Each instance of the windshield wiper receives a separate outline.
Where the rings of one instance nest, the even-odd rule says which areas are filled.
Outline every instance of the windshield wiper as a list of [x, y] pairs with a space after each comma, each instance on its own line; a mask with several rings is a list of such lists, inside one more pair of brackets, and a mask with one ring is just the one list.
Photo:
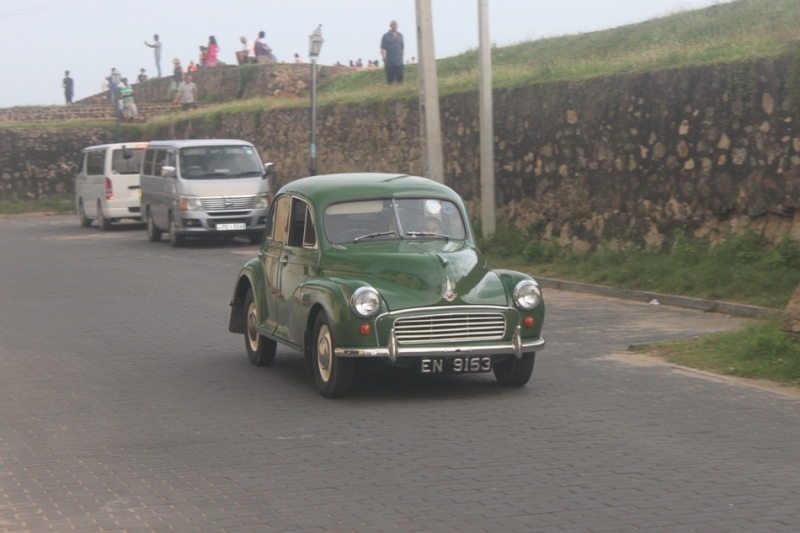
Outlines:
[[395, 234], [395, 231], [387, 231], [383, 232], [378, 232], [365, 235], [355, 238], [353, 242], [358, 242], [359, 240], [366, 239], [370, 239], [375, 237]]
[[414, 232], [410, 231], [405, 234], [407, 235], [417, 237], [417, 236], [436, 237], [444, 238], [448, 243], [450, 237], [447, 235], [437, 233], [429, 232]]

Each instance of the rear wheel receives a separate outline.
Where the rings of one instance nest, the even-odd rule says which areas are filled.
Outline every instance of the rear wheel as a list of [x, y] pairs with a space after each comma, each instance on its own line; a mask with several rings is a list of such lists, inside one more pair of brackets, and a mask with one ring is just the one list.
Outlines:
[[82, 200], [80, 200], [78, 207], [78, 214], [80, 222], [81, 227], [90, 227], [92, 220], [86, 217], [85, 208]]
[[253, 290], [249, 289], [245, 298], [244, 309], [246, 321], [247, 329], [245, 333], [245, 344], [249, 360], [254, 366], [268, 366], [272, 364], [276, 354], [277, 345], [276, 341], [265, 337], [258, 332], [257, 327], [258, 322], [257, 317], [257, 308], [254, 296]]
[[150, 212], [149, 208], [147, 208], [145, 217], [146, 223], [148, 240], [151, 242], [160, 242], [162, 235], [162, 231], [156, 226], [152, 216]]
[[531, 377], [533, 371], [535, 360], [535, 353], [522, 354], [521, 360], [513, 356], [499, 363], [493, 364], [493, 372], [499, 384], [506, 386], [521, 387], [528, 383]]
[[169, 221], [169, 239], [171, 246], [176, 247], [180, 247], [184, 246], [185, 242], [185, 236], [179, 233], [178, 232], [178, 227], [173, 214], [170, 214]]
[[320, 312], [317, 317], [314, 328], [312, 351], [312, 364], [317, 388], [324, 397], [329, 398], [341, 397], [348, 393], [352, 382], [354, 370], [354, 359], [335, 356], [335, 343], [325, 312]]
[[98, 225], [101, 231], [110, 231], [112, 222], [104, 216], [101, 203], [98, 200], [97, 209], [97, 215]]

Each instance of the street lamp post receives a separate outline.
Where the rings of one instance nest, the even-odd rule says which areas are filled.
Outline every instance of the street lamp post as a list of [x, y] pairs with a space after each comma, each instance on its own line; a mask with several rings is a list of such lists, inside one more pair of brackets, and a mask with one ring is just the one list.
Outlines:
[[311, 129], [310, 152], [311, 160], [310, 175], [316, 175], [316, 111], [317, 69], [316, 62], [320, 52], [323, 41], [321, 30], [321, 23], [316, 30], [309, 36], [309, 54], [311, 65]]
[[112, 90], [116, 93], [112, 95], [112, 100], [115, 104], [115, 115], [116, 119], [115, 134], [115, 143], [120, 143], [120, 115], [121, 101], [119, 97], [118, 88], [121, 81], [121, 74], [114, 68], [112, 71], [112, 82], [113, 87]]

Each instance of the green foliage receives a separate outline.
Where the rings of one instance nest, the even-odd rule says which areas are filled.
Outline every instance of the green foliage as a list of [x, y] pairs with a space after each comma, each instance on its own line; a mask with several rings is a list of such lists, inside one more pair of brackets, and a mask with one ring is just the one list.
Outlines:
[[680, 233], [676, 234], [672, 248], [661, 252], [635, 246], [619, 247], [606, 242], [590, 253], [578, 253], [563, 247], [553, 240], [529, 239], [525, 235], [532, 232], [522, 232], [503, 226], [492, 239], [479, 239], [480, 248], [494, 266], [506, 266], [528, 271], [535, 275], [648, 291], [746, 303], [777, 308], [783, 308], [800, 282], [800, 245], [786, 234], [776, 246], [770, 246], [757, 234], [750, 232], [729, 236], [725, 241], [712, 246], [707, 240], [687, 237]]
[[30, 213], [57, 213], [62, 214], [75, 212], [75, 200], [47, 199], [42, 198], [37, 200], [0, 200], [0, 214], [4, 215]]
[[210, 113], [205, 116], [205, 122], [210, 132], [214, 132], [221, 126], [222, 120], [222, 111], [216, 111], [218, 112]]
[[240, 99], [242, 98], [247, 87], [257, 76], [257, 71], [258, 65], [252, 64], [246, 64], [238, 67], [239, 77], [239, 82], [237, 90], [236, 99]]
[[793, 341], [789, 335], [779, 328], [779, 317], [748, 326], [741, 331], [713, 335], [699, 339], [657, 345], [646, 349], [666, 358], [670, 362], [725, 374], [751, 378], [762, 378], [789, 383], [800, 384], [800, 343]]
[[261, 112], [254, 112], [249, 116], [250, 120], [251, 126], [254, 130], [258, 130], [260, 128], [261, 124], [261, 120], [262, 116]]

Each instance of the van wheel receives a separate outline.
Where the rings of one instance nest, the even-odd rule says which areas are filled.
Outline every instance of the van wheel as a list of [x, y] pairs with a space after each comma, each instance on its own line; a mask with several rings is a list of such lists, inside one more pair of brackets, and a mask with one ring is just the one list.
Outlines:
[[178, 228], [174, 218], [173, 214], [170, 213], [169, 220], [169, 241], [171, 246], [176, 247], [180, 247], [184, 246], [185, 242], [185, 236], [178, 233]]
[[316, 384], [319, 391], [325, 398], [334, 398], [346, 395], [349, 391], [352, 382], [354, 370], [354, 359], [335, 356], [335, 343], [324, 310], [317, 315], [314, 329], [312, 349], [312, 365]]
[[102, 211], [101, 203], [98, 201], [97, 208], [97, 215], [98, 225], [101, 231], [109, 231], [111, 228], [111, 220], [106, 218], [105, 217]]
[[162, 232], [155, 224], [152, 216], [150, 212], [149, 208], [147, 208], [146, 213], [146, 223], [148, 240], [151, 242], [160, 242], [162, 236]]
[[256, 366], [268, 366], [272, 364], [276, 354], [277, 342], [260, 334], [257, 329], [257, 307], [255, 302], [253, 290], [249, 289], [246, 295], [244, 305], [244, 309], [247, 329], [245, 333], [245, 344], [248, 357], [251, 363]]
[[78, 213], [81, 227], [90, 227], [92, 220], [87, 217], [85, 211], [84, 205], [82, 200], [79, 200]]

